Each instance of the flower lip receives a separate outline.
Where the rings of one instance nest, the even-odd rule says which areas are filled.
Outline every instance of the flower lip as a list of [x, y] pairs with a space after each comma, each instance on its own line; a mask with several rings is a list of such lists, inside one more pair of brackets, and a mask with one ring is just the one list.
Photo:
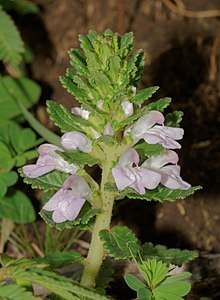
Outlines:
[[64, 134], [61, 138], [61, 145], [67, 150], [76, 150], [78, 149], [83, 152], [88, 153], [92, 151], [92, 141], [84, 134], [76, 131], [72, 131]]

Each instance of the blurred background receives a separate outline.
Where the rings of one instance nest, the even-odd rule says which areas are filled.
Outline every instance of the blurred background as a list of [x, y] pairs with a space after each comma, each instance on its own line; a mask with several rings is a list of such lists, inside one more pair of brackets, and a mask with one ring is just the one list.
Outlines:
[[[185, 131], [185, 136], [182, 142], [182, 148], [179, 152], [182, 169], [182, 177], [193, 185], [202, 185], [203, 189], [195, 195], [183, 202], [159, 204], [147, 204], [140, 201], [125, 202], [116, 209], [113, 223], [127, 225], [134, 228], [141, 241], [151, 241], [173, 247], [186, 247], [210, 253], [220, 253], [220, 148], [220, 18], [220, 0], [64, 0], [35, 0], [41, 10], [37, 14], [21, 16], [13, 15], [14, 19], [21, 33], [23, 39], [33, 51], [34, 59], [29, 68], [30, 76], [42, 86], [41, 102], [36, 111], [37, 117], [42, 123], [54, 131], [58, 130], [48, 118], [45, 108], [45, 100], [50, 99], [66, 105], [70, 108], [76, 105], [75, 100], [61, 86], [58, 77], [64, 73], [69, 64], [68, 49], [79, 46], [78, 39], [78, 34], [86, 34], [90, 28], [100, 33], [108, 28], [121, 34], [130, 31], [134, 31], [135, 41], [135, 49], [142, 48], [145, 53], [145, 64], [144, 75], [140, 84], [140, 88], [158, 84], [160, 88], [155, 98], [170, 96], [173, 100], [170, 110], [182, 110], [185, 116], [182, 125]], [[220, 275], [220, 270], [215, 271]]]

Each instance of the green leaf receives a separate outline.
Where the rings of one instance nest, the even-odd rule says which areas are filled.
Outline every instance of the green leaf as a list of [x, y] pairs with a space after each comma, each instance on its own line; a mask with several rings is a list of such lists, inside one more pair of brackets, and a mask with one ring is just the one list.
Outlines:
[[37, 5], [27, 0], [15, 0], [17, 1], [9, 0], [0, 0], [0, 6], [1, 4], [3, 8], [8, 11], [14, 11], [21, 15], [32, 14], [32, 13], [34, 14], [39, 12], [39, 9]]
[[155, 300], [159, 299], [170, 300], [179, 300], [183, 299], [182, 297], [188, 294], [190, 290], [191, 286], [190, 283], [186, 282], [181, 282], [181, 281], [179, 282], [172, 283], [170, 284], [162, 285], [157, 287], [152, 291], [155, 298]]
[[101, 162], [97, 159], [92, 157], [90, 154], [79, 151], [74, 151], [63, 153], [64, 152], [55, 151], [61, 156], [68, 162], [71, 164], [74, 164], [80, 167], [84, 167], [84, 165], [92, 166], [100, 163]]
[[119, 53], [121, 57], [124, 57], [128, 55], [132, 49], [133, 48], [134, 40], [133, 32], [128, 32], [130, 33], [127, 33], [121, 37], [120, 44], [120, 48]]
[[57, 190], [63, 187], [63, 183], [70, 175], [66, 173], [55, 170], [48, 173], [48, 174], [35, 178], [30, 178], [25, 175], [22, 170], [23, 169], [20, 169], [18, 170], [21, 176], [24, 177], [24, 182], [31, 185], [34, 190], [35, 188], [42, 189], [46, 191], [53, 190]]
[[24, 77], [18, 78], [13, 78], [10, 76], [2, 76], [0, 79], [0, 106], [1, 104], [0, 117], [2, 119], [8, 119], [13, 118], [21, 114], [20, 109], [17, 104], [16, 101], [22, 105], [26, 108], [29, 108], [39, 100], [41, 89], [39, 85], [33, 81], [29, 79]]
[[126, 274], [124, 277], [126, 283], [132, 290], [137, 291], [138, 291], [138, 289], [142, 288], [146, 288], [146, 284], [145, 284], [139, 279], [138, 278], [131, 274]]
[[137, 292], [137, 296], [139, 300], [152, 300], [152, 294], [150, 290], [146, 287], [142, 288], [144, 287], [140, 288], [139, 288]]
[[[190, 195], [194, 194], [194, 192], [201, 189], [201, 186], [198, 186], [192, 187], [187, 190], [176, 189], [174, 190], [168, 188], [161, 185], [159, 185], [156, 189], [152, 190], [147, 190], [146, 194], [140, 195], [141, 194], [131, 192], [131, 189], [127, 189], [127, 190], [126, 196], [131, 199], [140, 199], [150, 201], [154, 200], [157, 201], [162, 202], [169, 201], [174, 202], [177, 200], [183, 199], [189, 196]], [[123, 191], [125, 194], [126, 190]]]
[[109, 57], [108, 62], [107, 61], [108, 65], [109, 69], [108, 68], [108, 73], [113, 83], [116, 83], [121, 66], [121, 61], [119, 57], [117, 56], [111, 56], [113, 57]]
[[24, 51], [24, 45], [19, 32], [12, 19], [5, 11], [3, 11], [1, 5], [0, 7], [0, 29], [1, 27], [0, 36], [0, 60], [1, 60], [5, 63], [11, 64], [15, 66], [16, 66], [20, 63], [22, 58], [21, 56]]
[[116, 144], [117, 144], [117, 140], [112, 136], [108, 135], [102, 135], [102, 136], [98, 138], [95, 142], [97, 144], [101, 144], [103, 143], [110, 146]]
[[147, 284], [149, 287], [153, 287], [157, 285], [164, 280], [168, 272], [168, 268], [167, 265], [160, 260], [154, 259], [156, 258], [150, 259], [148, 257], [146, 261], [141, 261], [141, 263], [138, 263], [139, 269], [143, 277], [147, 283]]
[[0, 171], [0, 197], [2, 197], [6, 194], [7, 190], [7, 188], [13, 185], [17, 182], [18, 176], [19, 175], [15, 172], [13, 171]]
[[136, 95], [134, 97], [130, 99], [133, 103], [137, 103], [138, 105], [138, 103], [142, 104], [145, 100], [149, 99], [159, 88], [158, 86], [154, 86], [152, 87], [151, 87], [138, 91]]
[[90, 82], [92, 86], [94, 86], [100, 93], [103, 97], [105, 96], [111, 91], [112, 87], [110, 80], [108, 78], [103, 71], [99, 70], [92, 70], [91, 72], [91, 76], [89, 79]]
[[80, 47], [85, 51], [93, 51], [94, 49], [88, 37], [83, 35], [79, 35]]
[[78, 252], [74, 251], [68, 252], [66, 251], [58, 252], [59, 251], [48, 254], [45, 257], [36, 259], [37, 262], [44, 263], [50, 265], [50, 267], [55, 268], [61, 268], [67, 265], [72, 264], [79, 262], [82, 262], [84, 259]]
[[6, 171], [11, 169], [12, 168], [14, 164], [14, 160], [8, 147], [1, 141], [0, 142], [0, 154], [1, 152], [0, 159], [0, 169], [2, 169]]
[[171, 113], [168, 113], [165, 118], [165, 125], [167, 126], [176, 127], [180, 127], [180, 123], [182, 120], [184, 113], [181, 111], [175, 111]]
[[72, 227], [77, 227], [83, 230], [84, 229], [90, 229], [92, 221], [97, 214], [100, 213], [100, 210], [96, 209], [92, 209], [90, 204], [87, 202], [86, 202], [80, 212], [77, 218], [73, 221], [68, 221], [61, 223], [55, 223], [52, 219], [52, 212], [44, 211], [46, 210], [41, 210], [40, 214], [44, 221], [51, 226], [56, 228], [57, 230], [61, 231], [66, 228], [69, 229], [74, 228]]
[[105, 289], [109, 287], [109, 283], [114, 280], [112, 276], [114, 272], [114, 270], [112, 262], [110, 259], [106, 258], [102, 264], [97, 277], [96, 280], [96, 287], [100, 288]]
[[138, 151], [139, 155], [144, 158], [145, 157], [159, 156], [161, 154], [165, 151], [165, 149], [162, 145], [158, 144], [149, 144], [145, 142], [142, 142], [138, 144], [133, 148]]
[[155, 258], [160, 260], [167, 264], [167, 265], [172, 264], [178, 266], [180, 266], [184, 263], [186, 263], [195, 259], [198, 257], [198, 253], [195, 251], [186, 250], [182, 250], [174, 248], [169, 249], [168, 248], [162, 245], [157, 245], [155, 246], [151, 243], [145, 243], [142, 247], [142, 256], [145, 258]]
[[60, 126], [60, 128], [62, 132], [75, 131], [84, 132], [83, 127], [86, 126], [91, 126], [90, 122], [84, 119], [79, 116], [72, 114], [62, 105], [59, 104], [52, 101], [47, 101], [48, 112], [50, 115], [51, 121], [52, 119], [59, 128]]
[[156, 110], [162, 112], [163, 112], [165, 108], [169, 106], [171, 102], [171, 98], [167, 97], [160, 99], [147, 105], [147, 108], [150, 110]]
[[71, 48], [69, 51], [70, 61], [71, 65], [76, 69], [79, 74], [84, 76], [89, 77], [89, 71], [87, 67], [86, 59], [85, 57], [79, 49]]
[[124, 227], [120, 226], [116, 226], [112, 228], [111, 232], [107, 230], [101, 230], [99, 234], [102, 241], [106, 250], [107, 250], [108, 254], [116, 259], [130, 259], [135, 255], [137, 254], [140, 249], [139, 241], [138, 240], [130, 229], [124, 226]]
[[173, 275], [167, 276], [166, 278], [160, 285], [168, 284], [184, 280], [188, 280], [191, 276], [192, 274], [188, 272], [185, 272], [181, 273]]
[[82, 89], [79, 89], [75, 83], [67, 77], [65, 76], [60, 76], [60, 80], [62, 84], [63, 87], [67, 89], [67, 91], [71, 94], [81, 103], [87, 103], [88, 96], [87, 95]]
[[8, 194], [0, 199], [0, 207], [1, 205], [0, 215], [1, 217], [9, 219], [16, 223], [20, 223], [22, 224], [29, 223], [35, 221], [36, 216], [35, 215], [35, 211], [32, 204], [31, 203], [30, 199], [21, 191], [17, 190], [10, 190], [10, 193], [6, 193]]
[[40, 298], [35, 298], [31, 292], [26, 290], [24, 287], [18, 286], [14, 284], [12, 284], [8, 285], [0, 286], [0, 299], [3, 300], [35, 300]]

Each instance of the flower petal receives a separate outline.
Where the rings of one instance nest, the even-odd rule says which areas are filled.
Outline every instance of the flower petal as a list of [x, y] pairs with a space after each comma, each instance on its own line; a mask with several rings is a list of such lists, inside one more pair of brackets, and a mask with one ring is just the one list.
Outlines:
[[147, 131], [153, 126], [158, 123], [159, 124], [163, 124], [164, 120], [164, 118], [163, 114], [158, 111], [155, 111], [153, 110], [148, 113], [140, 118], [132, 127], [131, 131], [133, 139], [136, 140], [140, 140]]
[[62, 188], [56, 192], [52, 197], [42, 208], [44, 210], [49, 211], [53, 211], [59, 209], [60, 203], [62, 201], [64, 201], [66, 195], [66, 191]]
[[81, 108], [82, 107], [75, 107], [71, 109], [71, 113], [74, 114], [81, 116], [83, 119], [88, 120], [89, 118], [90, 112]]
[[[87, 199], [89, 199], [91, 196], [91, 191], [88, 184], [83, 178], [75, 174], [70, 176], [64, 181], [63, 188], [69, 191], [70, 192], [75, 193], [73, 194]], [[71, 189], [71, 191], [68, 190]]]
[[152, 190], [150, 189], [155, 189], [159, 184], [161, 180], [161, 175], [158, 173], [154, 171], [140, 167], [138, 171], [137, 172], [139, 173], [140, 179], [141, 184], [146, 188]]
[[175, 165], [168, 165], [170, 166], [166, 166], [161, 169], [160, 172], [162, 176], [161, 180], [161, 184], [171, 189], [179, 189], [186, 190], [190, 188], [191, 186], [190, 184], [182, 180], [182, 179], [180, 176], [180, 167]]
[[116, 166], [116, 167], [112, 169], [112, 173], [117, 187], [120, 191], [130, 186], [135, 182], [136, 178], [131, 168]]
[[162, 155], [152, 157], [145, 160], [141, 166], [141, 167], [145, 167], [156, 171], [162, 167], [169, 163], [176, 164], [178, 161], [178, 156], [175, 151], [169, 150], [168, 150], [161, 154]]
[[131, 148], [130, 148], [124, 152], [121, 156], [119, 160], [118, 165], [123, 166], [132, 166], [134, 162], [137, 166], [139, 162], [139, 157], [138, 153], [135, 149]]
[[133, 103], [132, 103], [129, 101], [125, 101], [121, 103], [121, 106], [123, 110], [126, 117], [133, 115]]
[[92, 148], [92, 143], [90, 139], [85, 135], [79, 132], [75, 131], [71, 131], [64, 134], [61, 138], [61, 145], [67, 150], [74, 150], [78, 149], [82, 151], [87, 153], [91, 152]]
[[52, 215], [52, 220], [56, 223], [62, 223], [66, 221], [67, 221], [66, 216], [64, 216], [60, 210], [55, 210]]
[[23, 166], [23, 168], [22, 169], [25, 175], [30, 178], [36, 178], [41, 176], [54, 170], [55, 168], [55, 166], [51, 164], [46, 164], [42, 165], [38, 164], [31, 164], [29, 165]]
[[62, 214], [67, 218], [65, 219], [71, 221], [75, 220], [83, 206], [86, 200], [82, 198], [77, 198], [71, 197], [73, 198], [69, 198], [68, 202], [68, 206], [61, 206], [61, 208]]
[[108, 122], [105, 127], [104, 130], [103, 134], [106, 135], [114, 136], [114, 131], [110, 123]]

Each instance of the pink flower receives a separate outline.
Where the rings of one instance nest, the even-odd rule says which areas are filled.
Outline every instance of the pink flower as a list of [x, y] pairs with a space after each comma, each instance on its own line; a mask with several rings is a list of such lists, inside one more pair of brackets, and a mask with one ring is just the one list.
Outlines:
[[[133, 188], [135, 190], [140, 194], [145, 194], [145, 188], [149, 189], [153, 189], [157, 187], [161, 179], [161, 175], [154, 171], [152, 171], [146, 168], [138, 167], [139, 159], [139, 155], [135, 149], [131, 148], [124, 152], [119, 160], [118, 164], [112, 169], [112, 173], [116, 183], [116, 185], [119, 190], [123, 190], [127, 187]], [[133, 165], [134, 164], [137, 166], [133, 167]]]
[[103, 135], [107, 135], [114, 136], [114, 131], [110, 123], [108, 122], [105, 127], [104, 130]]
[[87, 120], [89, 119], [90, 111], [88, 111], [81, 108], [83, 107], [75, 107], [71, 109], [71, 113], [77, 115], [81, 116], [83, 119]]
[[125, 101], [121, 103], [121, 106], [124, 113], [126, 117], [128, 117], [132, 115], [133, 115], [133, 103], [132, 103], [129, 101]]
[[42, 209], [48, 211], [53, 211], [52, 218], [55, 223], [61, 223], [67, 221], [71, 221], [75, 220], [79, 213], [86, 200], [89, 200], [91, 196], [91, 191], [87, 183], [84, 179], [77, 175], [71, 175], [65, 180], [62, 188], [54, 194], [52, 198], [44, 205]]
[[[157, 187], [160, 183], [165, 186], [171, 189], [189, 189], [191, 186], [186, 182], [181, 179], [180, 174], [180, 167], [177, 165], [172, 165], [178, 162], [178, 155], [173, 151], [169, 150], [164, 152], [162, 155], [149, 158], [139, 167], [138, 165], [139, 161], [139, 155], [135, 149], [131, 148], [124, 152], [119, 160], [118, 164], [112, 169], [112, 173], [118, 190], [122, 190], [128, 187], [132, 188], [140, 194], [146, 193], [145, 188], [149, 189], [153, 189]], [[166, 165], [170, 163], [171, 165]]]
[[61, 145], [67, 150], [76, 150], [78, 149], [83, 152], [88, 153], [92, 151], [92, 142], [87, 136], [82, 133], [76, 131], [72, 131], [64, 134], [61, 138]]
[[73, 174], [80, 168], [72, 164], [70, 164], [67, 162], [58, 154], [54, 151], [57, 150], [63, 152], [63, 149], [51, 144], [42, 144], [38, 149], [39, 157], [36, 163], [37, 164], [32, 164], [24, 166], [23, 169], [24, 174], [28, 177], [32, 178], [36, 178], [48, 173], [56, 169], [62, 172]]
[[[139, 140], [143, 139], [149, 144], [161, 144], [164, 148], [169, 149], [177, 149], [182, 147], [176, 140], [182, 139], [184, 132], [183, 128], [178, 128], [174, 127], [164, 126], [164, 118], [163, 114], [158, 111], [151, 110], [147, 114], [143, 116], [129, 128], [127, 129], [125, 133], [131, 132], [133, 140], [136, 144]], [[161, 125], [155, 125], [159, 123]]]

